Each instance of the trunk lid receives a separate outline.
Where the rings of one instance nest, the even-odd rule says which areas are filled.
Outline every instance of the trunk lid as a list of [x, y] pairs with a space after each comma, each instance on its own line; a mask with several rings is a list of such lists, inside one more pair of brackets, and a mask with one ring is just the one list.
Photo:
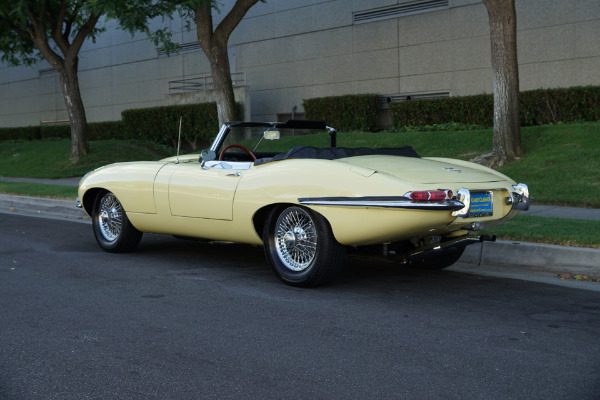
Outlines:
[[476, 183], [502, 181], [501, 177], [495, 174], [493, 170], [486, 171], [455, 164], [445, 161], [433, 160], [422, 158], [403, 157], [383, 155], [366, 156], [350, 157], [337, 160], [338, 161], [392, 175], [409, 182], [425, 184], [442, 183]]

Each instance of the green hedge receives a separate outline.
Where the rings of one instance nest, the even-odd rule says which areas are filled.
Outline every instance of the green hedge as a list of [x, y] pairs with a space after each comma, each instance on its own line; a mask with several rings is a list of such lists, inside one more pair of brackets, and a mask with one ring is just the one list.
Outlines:
[[600, 120], [600, 86], [589, 86], [585, 87], [577, 87], [561, 89], [543, 89], [521, 93], [520, 100], [521, 122], [523, 126], [540, 125], [562, 122], [591, 121], [596, 121]]
[[28, 126], [26, 127], [0, 128], [0, 141], [17, 140], [37, 140], [41, 139], [40, 126]]
[[219, 130], [216, 102], [206, 103], [126, 110], [122, 112], [123, 129], [129, 139], [139, 139], [151, 141], [167, 145], [176, 145], [178, 136], [180, 116], [182, 119], [182, 142], [186, 142], [193, 151], [209, 142]]
[[[42, 125], [40, 128], [41, 135], [41, 139], [44, 140], [58, 138], [62, 139], [71, 137], [71, 126], [68, 124], [64, 125]], [[88, 124], [88, 130], [90, 125]]]
[[379, 107], [380, 96], [375, 94], [366, 94], [362, 95], [349, 95], [307, 99], [303, 100], [303, 104], [306, 119], [313, 120], [324, 120], [329, 125], [341, 131], [373, 131], [377, 130], [377, 115]]
[[[122, 121], [116, 121], [88, 123], [88, 140], [127, 139], [139, 139], [176, 147], [179, 129], [179, 120], [182, 116], [182, 143], [190, 150], [196, 150], [202, 146], [208, 145], [219, 129], [216, 102], [199, 104], [181, 105], [126, 110], [122, 112]], [[70, 125], [47, 125], [16, 128], [0, 128], [0, 140], [33, 140], [57, 138], [70, 138]], [[241, 109], [240, 104], [236, 104], [238, 117]]]
[[394, 103], [390, 103], [390, 110], [392, 121], [394, 127], [409, 126], [417, 126], [443, 124], [449, 122], [458, 122], [470, 125], [480, 125], [488, 127], [493, 125], [493, 97], [490, 95], [475, 95], [477, 96], [453, 97], [425, 100], [413, 100]]
[[88, 123], [88, 140], [91, 141], [103, 140], [118, 139], [125, 139], [126, 137], [124, 130], [122, 121], [107, 121], [105, 122], [100, 122]]
[[[520, 114], [522, 126], [540, 125], [552, 123], [582, 121], [595, 121], [600, 120], [600, 86], [590, 86], [561, 89], [543, 89], [520, 92]], [[425, 100], [416, 100], [399, 102], [390, 104], [390, 111], [394, 127], [431, 125], [457, 122], [472, 125], [493, 126], [493, 94]]]
[[[34, 126], [11, 128], [0, 128], [0, 141], [7, 140], [46, 140], [54, 138], [70, 138], [71, 132], [70, 125], [44, 125], [42, 126]], [[110, 121], [108, 122], [100, 122], [88, 123], [88, 140], [122, 139], [124, 136], [121, 121]]]

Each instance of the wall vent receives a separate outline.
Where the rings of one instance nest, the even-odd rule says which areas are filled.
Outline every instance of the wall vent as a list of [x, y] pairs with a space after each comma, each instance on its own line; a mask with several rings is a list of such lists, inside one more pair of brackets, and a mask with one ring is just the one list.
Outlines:
[[358, 12], [353, 13], [353, 21], [355, 24], [359, 23], [363, 23], [395, 18], [422, 13], [448, 9], [449, 7], [449, 0], [425, 0], [401, 4], [399, 5]]
[[[179, 44], [177, 50], [176, 50], [171, 54], [179, 54], [197, 51], [202, 50], [201, 45], [196, 41], [197, 42], [192, 42], [181, 44]], [[166, 57], [167, 55], [166, 51], [162, 48], [161, 48], [159, 49], [158, 50], [158, 57]]]

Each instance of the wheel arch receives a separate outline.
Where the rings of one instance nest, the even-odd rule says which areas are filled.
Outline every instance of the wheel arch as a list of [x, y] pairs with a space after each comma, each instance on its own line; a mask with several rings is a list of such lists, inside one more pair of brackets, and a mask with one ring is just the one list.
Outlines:
[[275, 209], [286, 208], [284, 207], [295, 205], [294, 203], [273, 203], [275, 204], [270, 204], [261, 208], [257, 210], [253, 216], [252, 220], [255, 231], [260, 238], [264, 237], [263, 236], [264, 230], [264, 224], [267, 218], [271, 212]]
[[269, 215], [273, 210], [278, 209], [282, 210], [287, 207], [296, 206], [304, 208], [310, 210], [310, 211], [319, 215], [331, 226], [330, 221], [323, 214], [316, 211], [313, 208], [302, 205], [295, 203], [281, 202], [283, 203], [275, 203], [264, 206], [256, 211], [252, 219], [253, 224], [255, 231], [259, 237], [263, 238], [264, 228], [264, 224], [266, 220]]
[[103, 188], [90, 188], [85, 192], [81, 201], [82, 206], [84, 210], [88, 215], [92, 216], [93, 209], [95, 200], [99, 194], [104, 193], [109, 191]]

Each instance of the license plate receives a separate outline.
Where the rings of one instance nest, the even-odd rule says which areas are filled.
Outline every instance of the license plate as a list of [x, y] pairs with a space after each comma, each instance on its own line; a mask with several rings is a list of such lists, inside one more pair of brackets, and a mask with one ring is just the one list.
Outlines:
[[469, 218], [473, 218], [491, 216], [493, 215], [492, 194], [493, 193], [487, 192], [483, 193], [471, 193], [470, 208], [469, 214]]

